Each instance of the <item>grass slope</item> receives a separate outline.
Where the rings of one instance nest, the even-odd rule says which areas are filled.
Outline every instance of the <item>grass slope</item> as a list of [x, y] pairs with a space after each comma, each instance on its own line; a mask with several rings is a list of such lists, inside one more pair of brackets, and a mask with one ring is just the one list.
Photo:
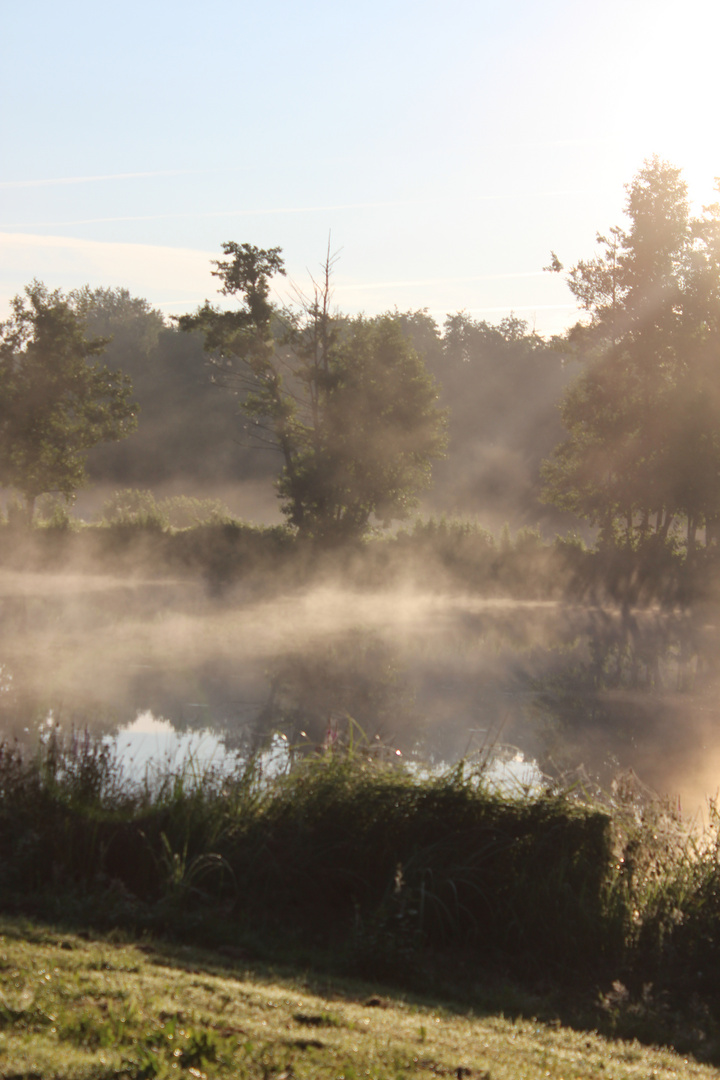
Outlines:
[[0, 924], [0, 1075], [6, 1080], [145, 1078], [161, 1077], [235, 1078], [338, 1080], [369, 1077], [379, 1080], [446, 1076], [507, 1080], [609, 1078], [691, 1078], [719, 1076], [720, 1072], [669, 1052], [530, 1020], [515, 1020], [492, 1014], [477, 1015], [395, 996], [375, 985], [339, 981], [319, 983], [297, 973], [280, 975], [249, 964], [241, 958], [165, 944], [121, 944], [109, 938], [91, 938], [4, 918]]

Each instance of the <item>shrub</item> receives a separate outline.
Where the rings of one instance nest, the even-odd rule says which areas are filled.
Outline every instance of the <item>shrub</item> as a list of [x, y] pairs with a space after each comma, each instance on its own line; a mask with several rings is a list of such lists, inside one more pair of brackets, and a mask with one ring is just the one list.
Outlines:
[[220, 499], [201, 499], [183, 495], [169, 497], [162, 500], [158, 505], [158, 509], [171, 527], [178, 529], [192, 528], [204, 525], [231, 524], [236, 520], [226, 505]]
[[38, 499], [36, 512], [39, 523], [46, 529], [56, 532], [67, 532], [73, 528], [73, 520], [70, 514], [68, 500], [61, 496], [46, 494]]
[[123, 489], [115, 492], [103, 505], [101, 513], [101, 522], [109, 526], [125, 528], [140, 528], [151, 531], [161, 531], [169, 526], [167, 517], [151, 491], [138, 489]]

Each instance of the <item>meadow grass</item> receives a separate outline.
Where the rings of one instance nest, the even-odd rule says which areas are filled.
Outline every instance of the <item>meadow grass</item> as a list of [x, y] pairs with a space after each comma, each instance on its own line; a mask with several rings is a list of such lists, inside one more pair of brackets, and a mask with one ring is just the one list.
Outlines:
[[525, 1080], [612, 1077], [616, 1080], [672, 1077], [676, 1080], [717, 1076], [717, 1070], [671, 1052], [564, 1027], [557, 1021], [469, 1009], [387, 989], [375, 982], [313, 976], [299, 971], [268, 969], [245, 959], [147, 939], [134, 944], [88, 933], [80, 935], [45, 925], [4, 918], [0, 922], [0, 1073], [6, 1080], [62, 1078], [66, 1080], [144, 1079], [169, 1077], [328, 1080], [472, 1077], [488, 1080]]

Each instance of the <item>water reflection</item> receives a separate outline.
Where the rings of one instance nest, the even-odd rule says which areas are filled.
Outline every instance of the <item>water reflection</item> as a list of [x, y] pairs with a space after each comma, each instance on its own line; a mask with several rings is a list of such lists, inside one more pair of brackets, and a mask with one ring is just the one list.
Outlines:
[[211, 732], [226, 751], [248, 752], [263, 746], [278, 731], [293, 745], [314, 749], [352, 722], [366, 737], [432, 764], [488, 752], [496, 743], [555, 772], [582, 765], [605, 782], [616, 767], [631, 767], [655, 790], [680, 793], [688, 806], [717, 791], [720, 766], [717, 695], [719, 657], [715, 611], [688, 614], [441, 596], [409, 590], [390, 593], [357, 593], [332, 587], [276, 598], [259, 598], [239, 589], [217, 601], [193, 583], [4, 573], [0, 574], [0, 724], [4, 736], [31, 741], [50, 714], [62, 728], [88, 728], [97, 734], [138, 733], [137, 718], [147, 713], [180, 734]]
[[315, 748], [328, 744], [349, 729], [360, 739], [369, 743], [402, 744], [406, 752], [421, 748], [427, 737], [425, 718], [417, 705], [400, 650], [393, 642], [385, 640], [375, 630], [360, 629], [340, 633], [330, 641], [311, 642], [278, 656], [267, 670], [268, 691], [266, 700], [246, 729], [250, 750], [263, 748], [272, 732], [282, 732], [293, 746]]
[[582, 762], [607, 785], [618, 768], [631, 767], [659, 792], [679, 795], [693, 813], [707, 796], [715, 797], [720, 781], [720, 710], [718, 706], [718, 637], [712, 611], [667, 614], [656, 611], [610, 613], [595, 611], [588, 613], [588, 626], [566, 656], [559, 650], [559, 661], [536, 680], [532, 709], [544, 746], [543, 767], [548, 771], [561, 771]]
[[140, 782], [152, 777], [153, 771], [183, 773], [192, 776], [202, 777], [208, 770], [225, 767], [232, 768], [235, 762], [228, 755], [222, 739], [210, 729], [180, 732], [167, 720], [157, 718], [147, 710], [138, 714], [133, 722], [120, 730], [115, 739], [115, 745], [122, 762], [124, 774], [133, 781]]

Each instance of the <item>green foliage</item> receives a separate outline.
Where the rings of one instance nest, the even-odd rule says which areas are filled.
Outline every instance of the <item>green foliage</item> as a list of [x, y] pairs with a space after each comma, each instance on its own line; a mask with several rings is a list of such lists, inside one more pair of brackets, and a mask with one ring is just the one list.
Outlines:
[[87, 339], [83, 320], [70, 299], [58, 291], [50, 293], [42, 283], [35, 282], [13, 300], [11, 317], [0, 328], [0, 388], [3, 396], [0, 411], [0, 482], [21, 492], [26, 499], [28, 516], [32, 518], [35, 499], [41, 494], [53, 491], [70, 498], [85, 481], [85, 456], [97, 443], [124, 438], [136, 424], [129, 379], [102, 366], [97, 360], [108, 342], [103, 338]]
[[[390, 316], [439, 385], [441, 405], [448, 411], [448, 457], [434, 460], [432, 505], [438, 509], [477, 513], [544, 521], [556, 516], [537, 501], [537, 470], [540, 462], [563, 435], [556, 403], [571, 374], [559, 351], [544, 342], [520, 319], [508, 319], [495, 326], [458, 314], [448, 318], [443, 334], [427, 311], [394, 312]], [[123, 289], [85, 289], [70, 294], [90, 336], [110, 339], [102, 358], [109, 368], [129, 374], [139, 411], [139, 426], [126, 440], [97, 446], [88, 454], [87, 471], [92, 480], [118, 487], [154, 487], [182, 477], [189, 491], [202, 495], [202, 483], [236, 484], [238, 477], [270, 484], [282, 468], [281, 455], [269, 449], [263, 420], [255, 417], [238, 421], [237, 402], [251, 387], [240, 379], [240, 365], [214, 364], [215, 354], [203, 352], [204, 332], [185, 333], [166, 325], [161, 313]], [[290, 327], [284, 313], [275, 311], [269, 320], [286, 391], [295, 392], [285, 363], [290, 357], [290, 342], [282, 340]], [[342, 327], [350, 321], [333, 315]]]
[[315, 289], [314, 297], [296, 308], [275, 311], [268, 299], [271, 276], [284, 272], [279, 249], [264, 250], [228, 242], [223, 248], [231, 260], [216, 263], [225, 295], [236, 295], [242, 304], [238, 311], [220, 311], [207, 303], [194, 315], [181, 318], [178, 324], [185, 330], [202, 329], [218, 381], [237, 392], [242, 410], [250, 421], [249, 435], [280, 452], [283, 464], [277, 487], [284, 514], [301, 535], [332, 542], [363, 536], [373, 515], [383, 522], [405, 517], [430, 479], [430, 463], [444, 451], [444, 417], [436, 402], [437, 390], [395, 316], [346, 320], [330, 312], [330, 259], [326, 264], [323, 284]]
[[161, 531], [169, 525], [169, 519], [164, 510], [157, 502], [151, 490], [125, 489], [116, 492], [104, 503], [101, 512], [101, 522], [109, 526], [132, 527], [141, 529]]
[[416, 522], [412, 533], [400, 532], [393, 543], [398, 564], [402, 557], [406, 571], [414, 566], [418, 575], [428, 580], [428, 568], [432, 566], [432, 577], [438, 588], [462, 584], [463, 588], [475, 590], [485, 595], [521, 596], [525, 598], [553, 597], [573, 590], [573, 575], [576, 568], [565, 556], [562, 549], [543, 539], [540, 529], [522, 528], [513, 537], [507, 523], [497, 539], [487, 530], [472, 521], [441, 517]]
[[[613, 600], [628, 604], [661, 603], [667, 607], [716, 596], [719, 552], [714, 546], [699, 549], [689, 565], [671, 537], [664, 541], [653, 534], [634, 547], [606, 542], [591, 550], [577, 537], [544, 539], [538, 529], [522, 528], [513, 535], [509, 528], [497, 538], [473, 521], [442, 517], [416, 521], [411, 528], [324, 549], [321, 554], [288, 526], [254, 526], [234, 518], [220, 501], [176, 497], [158, 500], [148, 489], [123, 489], [106, 501], [99, 524], [89, 526], [73, 518], [63, 501], [41, 503], [42, 526], [27, 540], [25, 506], [9, 498], [5, 525], [0, 518], [0, 556], [6, 565], [40, 568], [84, 565], [119, 573], [134, 573], [139, 566], [159, 574], [199, 575], [218, 594], [233, 582], [246, 581], [274, 593], [330, 578], [360, 589], [379, 589], [391, 583], [416, 583], [437, 593], [459, 587], [476, 595], [530, 599]], [[324, 660], [330, 681], [343, 678], [337, 642]], [[379, 716], [371, 716], [362, 725], [372, 730]], [[294, 658], [303, 665], [301, 647]], [[289, 666], [281, 677], [290, 676]]]
[[146, 360], [150, 352], [156, 345], [165, 325], [162, 314], [157, 310], [151, 308], [146, 300], [132, 297], [126, 288], [91, 288], [86, 286], [70, 293], [69, 298], [75, 311], [85, 322], [92, 333], [98, 336], [111, 339], [113, 344], [125, 352]]
[[686, 187], [677, 169], [653, 157], [627, 187], [628, 230], [613, 228], [608, 236], [597, 236], [601, 251], [595, 259], [578, 263], [570, 272], [567, 282], [589, 319], [569, 332], [569, 342], [588, 365], [564, 397], [560, 410], [568, 435], [544, 466], [545, 499], [564, 510], [580, 515], [600, 528], [600, 544], [623, 542], [628, 548], [644, 544], [653, 533], [664, 544], [680, 519], [687, 523], [687, 555], [694, 555], [696, 531], [702, 526], [713, 528], [720, 515], [720, 398], [718, 394], [718, 346], [720, 331], [720, 206], [707, 208], [700, 219], [690, 218]]
[[17, 493], [11, 492], [6, 503], [6, 507], [7, 523], [11, 530], [16, 531], [24, 528], [27, 522], [27, 513], [26, 508]]
[[503, 953], [519, 970], [543, 963], [556, 964], [570, 949], [577, 959], [601, 956], [613, 945], [603, 920], [603, 899], [609, 864], [606, 815], [553, 799], [514, 801], [486, 790], [481, 774], [458, 770], [425, 782], [368, 757], [361, 743], [345, 755], [337, 749], [320, 757], [306, 757], [286, 775], [266, 783], [256, 761], [235, 774], [166, 775], [138, 787], [119, 782], [119, 767], [106, 744], [93, 744], [86, 738], [67, 743], [52, 739], [32, 763], [8, 746], [0, 753], [1, 893], [42, 891], [51, 852], [56, 884], [95, 892], [111, 885], [118, 899], [136, 896], [135, 917], [149, 919], [141, 904], [155, 903], [162, 918], [188, 919], [192, 912], [232, 897], [250, 920], [333, 936], [354, 934], [359, 955], [397, 924], [401, 940], [419, 947], [466, 943], [485, 961]]
[[172, 528], [182, 529], [191, 528], [203, 525], [228, 524], [236, 520], [229, 509], [220, 499], [210, 498], [203, 499], [187, 496], [172, 496], [161, 500], [158, 506], [159, 512], [165, 517]]
[[430, 485], [430, 462], [443, 452], [442, 417], [436, 405], [437, 390], [394, 318], [387, 316], [373, 320], [355, 319], [340, 332], [327, 360], [306, 370], [304, 378], [310, 397], [317, 395], [317, 414], [304, 419], [297, 415], [294, 429], [295, 453], [291, 469], [286, 468], [277, 487], [287, 516], [301, 531], [323, 538], [343, 539], [364, 534], [372, 514], [386, 525], [394, 518], [405, 519], [417, 503], [417, 493]]
[[137, 429], [121, 443], [99, 445], [88, 454], [87, 469], [91, 480], [120, 488], [158, 486], [182, 478], [190, 491], [201, 492], [207, 482], [233, 484], [239, 475], [270, 481], [274, 475], [266, 455], [256, 455], [239, 443], [235, 400], [212, 384], [205, 366], [202, 334], [185, 334], [166, 324], [162, 314], [143, 300], [131, 296], [126, 289], [85, 289], [70, 294], [91, 335], [109, 339], [103, 358], [109, 369], [130, 375], [140, 416]]
[[47, 494], [39, 499], [37, 505], [37, 516], [44, 528], [59, 532], [67, 532], [73, 528], [73, 520], [69, 511], [68, 499]]
[[160, 530], [169, 528], [178, 529], [198, 528], [204, 526], [232, 525], [236, 520], [221, 499], [198, 499], [185, 495], [170, 496], [165, 499], [155, 499], [153, 492], [145, 488], [134, 488], [128, 487], [116, 492], [105, 501], [100, 512], [100, 521], [106, 525], [123, 526]]

